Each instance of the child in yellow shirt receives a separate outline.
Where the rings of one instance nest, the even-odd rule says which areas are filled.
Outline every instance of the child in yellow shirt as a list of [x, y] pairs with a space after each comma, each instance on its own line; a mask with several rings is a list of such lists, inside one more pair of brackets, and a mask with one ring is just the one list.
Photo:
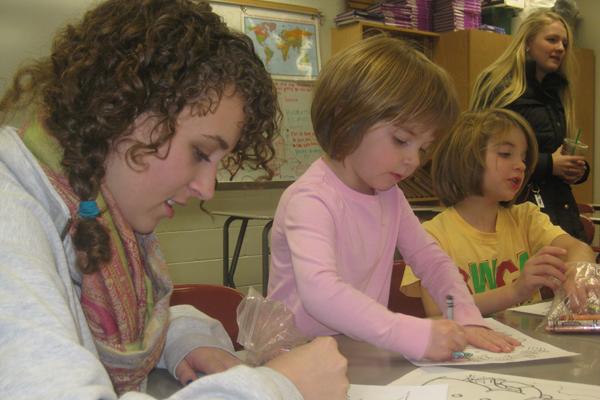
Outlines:
[[[555, 290], [566, 280], [567, 261], [594, 261], [594, 253], [588, 245], [574, 238], [555, 225], [532, 203], [512, 204], [533, 171], [537, 158], [537, 144], [534, 134], [526, 121], [516, 113], [502, 109], [490, 109], [482, 112], [463, 114], [449, 135], [442, 139], [433, 155], [432, 174], [437, 195], [447, 208], [433, 219], [423, 224], [425, 228], [456, 263], [482, 314], [490, 314], [523, 302], [541, 300], [539, 289], [545, 285]], [[420, 288], [427, 316], [441, 314], [425, 287]], [[402, 286], [414, 283], [416, 278], [407, 267]]]

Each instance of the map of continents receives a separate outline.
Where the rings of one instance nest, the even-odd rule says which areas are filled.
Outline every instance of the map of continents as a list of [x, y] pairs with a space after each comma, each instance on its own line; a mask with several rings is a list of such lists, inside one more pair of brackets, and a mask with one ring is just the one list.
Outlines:
[[244, 31], [253, 41], [259, 55], [265, 64], [266, 68], [271, 74], [290, 77], [304, 77], [314, 79], [318, 74], [318, 55], [316, 45], [316, 27], [312, 24], [283, 21], [245, 16], [244, 21]]

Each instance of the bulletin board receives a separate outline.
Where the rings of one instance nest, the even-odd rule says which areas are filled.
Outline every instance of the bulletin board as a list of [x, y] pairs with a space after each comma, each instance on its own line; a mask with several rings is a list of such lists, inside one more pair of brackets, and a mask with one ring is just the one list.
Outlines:
[[240, 1], [211, 1], [213, 11], [220, 15], [231, 29], [241, 31], [250, 37], [258, 54], [273, 77], [278, 94], [279, 103], [283, 116], [279, 134], [274, 142], [275, 156], [270, 165], [275, 173], [272, 181], [265, 182], [258, 179], [265, 175], [264, 171], [240, 170], [231, 181], [227, 171], [221, 170], [218, 174], [219, 188], [231, 189], [269, 187], [285, 187], [298, 178], [321, 154], [321, 149], [315, 138], [310, 117], [310, 109], [314, 85], [321, 67], [319, 44], [320, 19], [318, 10], [311, 8], [264, 1]]

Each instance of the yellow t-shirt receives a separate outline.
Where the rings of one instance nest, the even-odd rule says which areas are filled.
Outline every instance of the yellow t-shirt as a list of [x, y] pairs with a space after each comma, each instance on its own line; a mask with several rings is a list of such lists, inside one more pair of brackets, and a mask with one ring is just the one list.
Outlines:
[[[549, 245], [555, 238], [566, 233], [558, 226], [553, 225], [546, 214], [542, 213], [535, 204], [527, 202], [509, 208], [499, 207], [495, 233], [480, 232], [465, 221], [453, 207], [448, 208], [429, 221], [423, 223], [425, 230], [430, 233], [439, 244], [449, 255], [457, 265], [472, 294], [480, 293], [512, 283], [517, 279], [527, 260], [544, 246]], [[408, 266], [403, 277], [402, 286], [408, 285], [418, 280]], [[541, 296], [537, 292], [531, 300], [539, 301]]]

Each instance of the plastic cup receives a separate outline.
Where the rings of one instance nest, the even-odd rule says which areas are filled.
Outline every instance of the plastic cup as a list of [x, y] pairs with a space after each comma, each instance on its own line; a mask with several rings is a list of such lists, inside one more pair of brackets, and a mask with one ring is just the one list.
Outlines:
[[576, 143], [574, 139], [570, 138], [565, 138], [563, 144], [562, 150], [562, 154], [567, 155], [580, 155], [582, 156], [586, 154], [589, 146], [585, 144], [580, 141]]

